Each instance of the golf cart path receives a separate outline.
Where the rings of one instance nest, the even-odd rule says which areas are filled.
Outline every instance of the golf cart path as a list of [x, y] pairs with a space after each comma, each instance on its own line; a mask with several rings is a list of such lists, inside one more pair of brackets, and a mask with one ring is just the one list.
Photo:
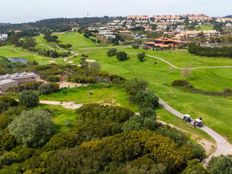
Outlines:
[[[214, 153], [210, 155], [206, 160], [205, 158], [205, 160], [206, 165], [213, 156], [227, 155], [231, 155], [232, 153], [232, 146], [224, 137], [220, 135], [216, 132], [210, 128], [206, 126], [203, 127], [198, 129], [204, 130], [203, 131], [205, 132], [215, 140], [216, 144], [216, 148]], [[169, 105], [161, 99], [159, 99], [159, 104], [166, 110], [177, 117], [181, 119], [183, 118], [184, 114], [181, 113], [176, 110]]]
[[[193, 70], [198, 69], [227, 69], [232, 68], [232, 66], [203, 66], [199, 67], [194, 67], [190, 68]], [[169, 65], [175, 69], [182, 70], [186, 68], [184, 68], [178, 67], [175, 65], [162, 58], [146, 54], [146, 56], [151, 58], [159, 60]]]
[[[228, 65], [229, 66], [207, 66], [191, 67], [179, 67], [166, 60], [163, 58], [162, 58], [155, 56], [147, 54], [146, 55], [146, 56], [151, 58], [154, 59], [159, 60], [172, 67], [175, 69], [179, 70], [183, 70], [187, 68], [189, 68], [193, 70], [202, 69], [232, 69], [232, 66]], [[131, 52], [127, 52], [128, 54], [137, 55], [138, 53]]]

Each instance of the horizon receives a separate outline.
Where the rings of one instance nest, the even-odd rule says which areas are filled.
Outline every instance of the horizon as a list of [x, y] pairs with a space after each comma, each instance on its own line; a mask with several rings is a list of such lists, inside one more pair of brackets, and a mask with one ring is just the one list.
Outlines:
[[168, 14], [173, 15], [177, 14], [202, 13], [214, 17], [222, 17], [227, 15], [231, 15], [232, 7], [228, 5], [230, 3], [229, 0], [198, 0], [197, 2], [193, 0], [185, 1], [187, 0], [147, 0], [143, 1], [137, 0], [133, 0], [133, 4], [129, 1], [125, 2], [122, 0], [111, 0], [110, 4], [108, 0], [88, 0], [77, 2], [74, 0], [52, 0], [48, 1], [44, 0], [36, 1], [23, 0], [19, 1], [13, 0], [4, 1], [0, 0], [2, 8], [0, 12], [0, 23], [22, 23], [33, 22], [44, 19], [63, 18], [72, 18], [93, 17], [97, 17], [110, 16], [114, 17], [118, 16], [139, 15], [149, 15], [147, 16]]

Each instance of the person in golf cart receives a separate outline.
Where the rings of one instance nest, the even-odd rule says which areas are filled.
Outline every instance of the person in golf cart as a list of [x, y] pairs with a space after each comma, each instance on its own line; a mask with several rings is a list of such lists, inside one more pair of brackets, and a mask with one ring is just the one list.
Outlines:
[[186, 114], [185, 114], [183, 118], [184, 121], [190, 123], [192, 120], [190, 115]]
[[193, 124], [194, 127], [203, 127], [203, 124], [201, 116], [200, 118], [195, 120]]

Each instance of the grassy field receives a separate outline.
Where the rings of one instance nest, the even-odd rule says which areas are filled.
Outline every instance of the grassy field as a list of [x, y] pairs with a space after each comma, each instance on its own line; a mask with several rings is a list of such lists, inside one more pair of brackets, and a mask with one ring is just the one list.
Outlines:
[[95, 85], [91, 85], [86, 87], [72, 88], [68, 89], [64, 89], [56, 93], [54, 93], [50, 95], [44, 95], [39, 98], [42, 100], [63, 101], [65, 102], [72, 101], [78, 104], [79, 104], [100, 103], [105, 104], [117, 105], [129, 108], [134, 111], [138, 111], [136, 106], [129, 103], [126, 91], [122, 88], [115, 86], [111, 86], [102, 84], [99, 84]]
[[[162, 121], [168, 124], [174, 125], [176, 128], [184, 130], [190, 137], [196, 140], [202, 139], [202, 138], [211, 142], [215, 142], [214, 141], [209, 135], [202, 131], [198, 129], [192, 127], [188, 125], [180, 119], [172, 115], [165, 110], [161, 108], [157, 110], [157, 116], [158, 120]], [[173, 124], [174, 123], [176, 124]]]
[[77, 118], [77, 114], [76, 112], [72, 110], [65, 109], [62, 107], [58, 106], [42, 105], [41, 105], [37, 108], [45, 109], [49, 110], [52, 114], [52, 121], [54, 122], [56, 130], [61, 132], [68, 131], [72, 126], [76, 124]]
[[55, 34], [60, 38], [58, 39], [62, 42], [60, 43], [67, 44], [72, 44], [74, 50], [79, 50], [84, 48], [88, 48], [95, 47], [98, 45], [92, 41], [91, 40], [86, 38], [81, 34], [74, 32], [69, 32], [67, 33], [59, 33]]
[[[191, 75], [187, 77], [182, 77], [182, 71], [174, 68], [159, 60], [151, 58], [147, 58], [147, 61], [142, 63], [138, 61], [136, 55], [132, 54], [129, 54], [130, 58], [128, 61], [120, 62], [114, 57], [110, 58], [106, 56], [107, 47], [97, 47], [97, 45], [88, 39], [77, 33], [71, 32], [67, 33], [58, 34], [60, 40], [64, 43], [71, 43], [74, 50], [80, 53], [84, 52], [89, 55], [89, 59], [93, 59], [100, 63], [103, 71], [109, 72], [113, 74], [117, 74], [125, 77], [129, 79], [137, 77], [148, 81], [150, 85], [150, 89], [154, 91], [157, 95], [166, 101], [172, 106], [183, 113], [188, 113], [196, 118], [200, 116], [203, 117], [205, 123], [226, 137], [232, 142], [232, 126], [231, 128], [232, 120], [231, 116], [232, 108], [232, 97], [220, 97], [195, 94], [177, 89], [171, 86], [171, 84], [174, 80], [181, 79], [186, 79], [196, 87], [204, 90], [215, 91], [223, 90], [226, 88], [232, 88], [232, 76], [231, 78], [232, 69], [198, 69], [192, 70]], [[119, 104], [134, 109], [125, 99], [126, 95], [122, 89], [114, 88], [90, 88], [65, 90], [58, 93], [47, 96], [42, 96], [42, 99], [50, 99], [64, 101], [74, 101], [78, 103], [100, 102], [114, 104]], [[197, 56], [190, 54], [185, 50], [167, 51], [137, 50], [126, 47], [116, 47], [119, 50], [135, 53], [145, 52], [148, 54], [163, 58], [176, 66], [181, 68], [190, 67], [225, 66], [232, 65], [232, 60], [227, 58], [210, 58]], [[4, 47], [0, 47], [0, 56], [13, 57], [23, 57], [29, 60], [35, 60], [44, 64], [49, 63], [52, 59], [42, 57], [17, 48], [17, 52], [12, 46], [6, 46]], [[80, 56], [69, 59], [79, 64]], [[168, 120], [173, 124], [177, 124], [177, 120], [172, 119]], [[56, 63], [64, 63], [63, 59], [56, 59]], [[89, 95], [89, 91], [93, 91], [93, 96]]]
[[39, 36], [35, 37], [37, 43], [36, 48], [37, 49], [42, 49], [51, 50], [55, 50], [59, 52], [64, 52], [65, 50], [61, 48], [55, 43], [51, 42], [52, 43], [47, 42], [43, 37], [45, 36], [42, 34]]
[[213, 26], [210, 24], [205, 24], [203, 25], [199, 25], [195, 28], [198, 30], [213, 30]]
[[[88, 53], [90, 59], [96, 59], [101, 65], [103, 70], [114, 74], [118, 74], [128, 78], [142, 78], [148, 81], [152, 90], [160, 97], [166, 101], [175, 108], [184, 113], [188, 113], [196, 118], [201, 116], [206, 124], [228, 138], [232, 142], [232, 127], [230, 126], [232, 123], [232, 119], [230, 115], [232, 110], [230, 106], [232, 105], [232, 98], [219, 97], [196, 94], [189, 93], [172, 87], [171, 84], [174, 80], [186, 78], [181, 76], [181, 71], [173, 68], [161, 61], [147, 58], [147, 61], [142, 63], [138, 61], [136, 55], [130, 55], [130, 59], [124, 62], [120, 62], [114, 57], [110, 58], [106, 56], [106, 49], [99, 49], [99, 50]], [[232, 69], [214, 69], [208, 70], [194, 70], [188, 80], [197, 87], [206, 90], [221, 90], [232, 87], [231, 73]], [[178, 66], [185, 67], [212, 66], [217, 66], [232, 65], [232, 60], [224, 58], [207, 58], [190, 55], [187, 51], [179, 50], [181, 51], [161, 52], [147, 51], [147, 53], [157, 56], [162, 57], [167, 60]], [[124, 50], [130, 52], [142, 52], [142, 50], [134, 50], [127, 48], [121, 50]], [[79, 57], [73, 61], [79, 62]]]
[[46, 64], [53, 59], [45, 57], [41, 56], [40, 56], [36, 53], [30, 52], [21, 48], [16, 48], [13, 46], [3, 46], [5, 47], [0, 47], [0, 56], [2, 56], [8, 58], [13, 57], [17, 57], [24, 58], [29, 61], [34, 61], [34, 60], [40, 63], [41, 64]]

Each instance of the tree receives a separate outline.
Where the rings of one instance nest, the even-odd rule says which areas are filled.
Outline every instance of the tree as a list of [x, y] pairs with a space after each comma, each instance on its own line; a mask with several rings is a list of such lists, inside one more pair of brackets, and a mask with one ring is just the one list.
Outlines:
[[35, 38], [29, 37], [27, 37], [23, 40], [22, 47], [29, 50], [34, 50], [37, 43], [36, 42]]
[[210, 174], [204, 167], [203, 165], [196, 160], [193, 160], [188, 162], [188, 166], [186, 168], [182, 173], [183, 174]]
[[148, 90], [144, 90], [139, 92], [138, 92], [134, 98], [134, 102], [140, 106], [142, 108], [146, 107], [155, 109], [156, 108], [159, 106], [159, 98], [152, 92]]
[[113, 48], [111, 50], [110, 48], [107, 52], [107, 56], [110, 57], [115, 56], [117, 52], [117, 49]]
[[95, 75], [99, 72], [101, 68], [100, 64], [99, 64], [96, 62], [92, 62], [88, 63], [88, 72], [91, 74]]
[[38, 106], [39, 102], [39, 98], [37, 94], [36, 94], [32, 91], [24, 91], [20, 94], [19, 99], [20, 104], [29, 108], [31, 107], [35, 107]]
[[139, 49], [139, 44], [135, 43], [136, 44], [132, 44], [132, 48], [137, 49]]
[[42, 145], [47, 142], [53, 134], [54, 132], [54, 127], [53, 123], [51, 119], [51, 114], [46, 111], [42, 110], [32, 110], [28, 111], [25, 111], [11, 123], [8, 127], [10, 134], [14, 136], [17, 140], [18, 142], [23, 144], [24, 146], [31, 147], [38, 147]]
[[83, 69], [88, 68], [88, 63], [86, 57], [82, 57], [80, 61], [80, 68], [82, 68]]
[[131, 80], [130, 80], [125, 83], [125, 86], [126, 90], [129, 94], [130, 95], [134, 96], [135, 95], [139, 92], [139, 91], [144, 90], [148, 87], [148, 82], [141, 79], [136, 78]]
[[215, 174], [231, 174], [232, 172], [232, 156], [220, 156], [218, 157], [213, 157], [210, 161], [207, 167], [210, 173]]
[[116, 55], [118, 60], [121, 61], [125, 61], [129, 59], [129, 58], [126, 52], [118, 52]]
[[142, 62], [146, 61], [145, 57], [145, 53], [139, 53], [137, 56], [139, 61]]
[[136, 114], [132, 117], [130, 117], [130, 119], [124, 123], [123, 130], [126, 131], [136, 130], [145, 129], [149, 129], [153, 130], [156, 126], [156, 115], [154, 111], [154, 109], [150, 108], [145, 108], [139, 113], [141, 114]]
[[59, 89], [59, 85], [57, 84], [52, 83], [49, 83], [45, 84], [41, 84], [39, 87], [39, 93], [42, 94], [50, 94], [54, 92], [57, 92]]

